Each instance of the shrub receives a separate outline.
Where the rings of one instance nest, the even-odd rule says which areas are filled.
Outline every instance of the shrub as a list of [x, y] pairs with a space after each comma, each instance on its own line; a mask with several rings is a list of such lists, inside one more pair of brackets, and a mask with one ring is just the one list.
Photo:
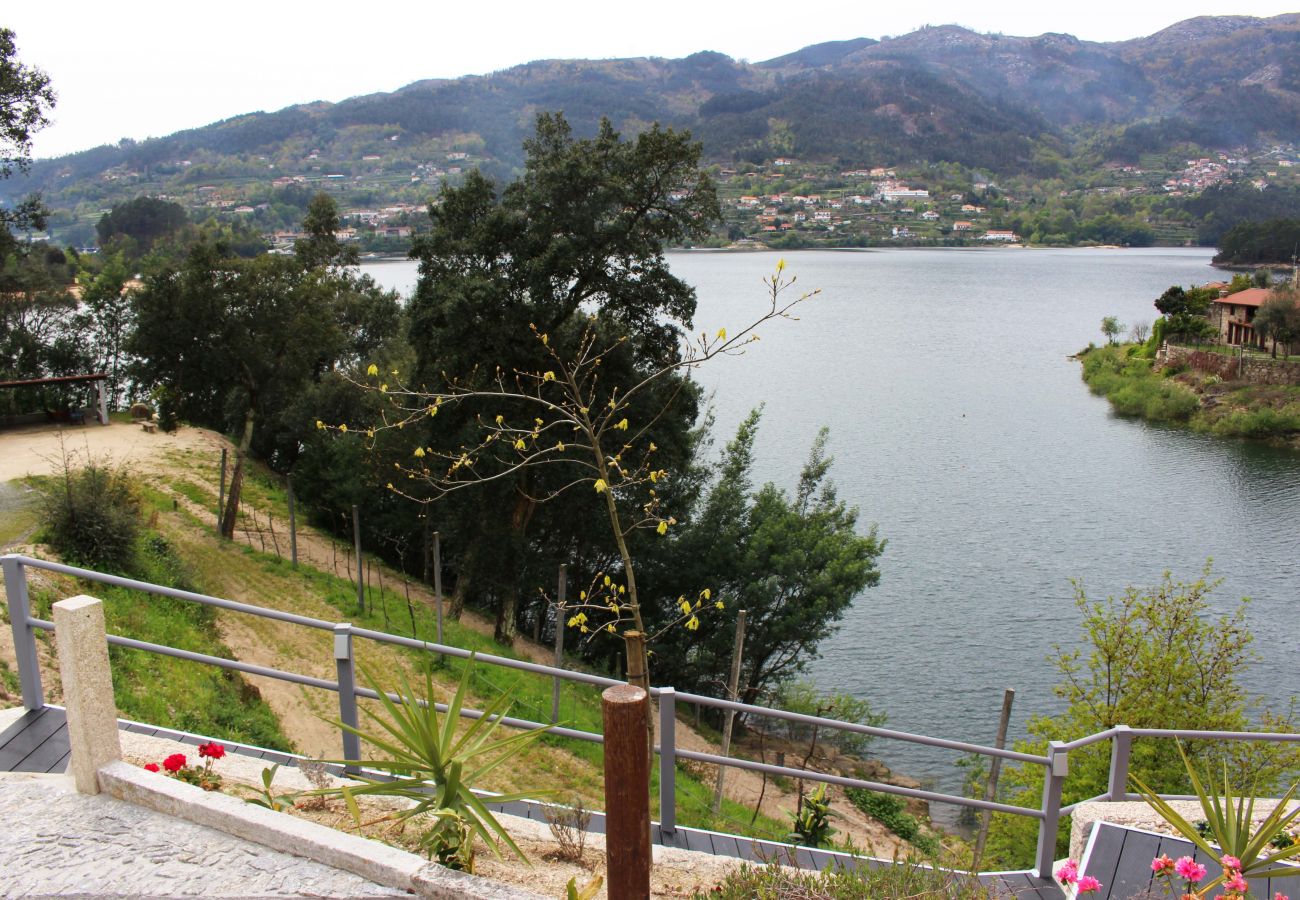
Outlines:
[[82, 469], [72, 470], [65, 459], [64, 471], [45, 495], [43, 507], [46, 524], [44, 539], [64, 558], [89, 567], [125, 571], [131, 567], [140, 530], [140, 501], [134, 481], [126, 470], [90, 461]]
[[[887, 714], [874, 712], [868, 700], [842, 692], [820, 691], [814, 682], [804, 679], [783, 682], [779, 685], [774, 706], [788, 711], [858, 724], [878, 727], [884, 725]], [[816, 740], [820, 745], [834, 747], [847, 756], [864, 757], [873, 739], [870, 735], [833, 729], [819, 729]], [[772, 720], [772, 731], [795, 743], [802, 744], [811, 741], [813, 734], [812, 726], [788, 720]]]
[[914, 900], [986, 900], [989, 895], [973, 876], [945, 870], [937, 865], [925, 866], [911, 862], [852, 870], [830, 869], [821, 873], [784, 868], [777, 859], [762, 867], [745, 866], [733, 870], [708, 893], [697, 892], [695, 898], [721, 898], [725, 900], [750, 900], [754, 898], [806, 898], [810, 900], [893, 900], [904, 897]]
[[932, 836], [923, 833], [917, 820], [905, 811], [904, 801], [895, 795], [885, 794], [864, 789], [848, 788], [845, 793], [849, 800], [860, 810], [878, 821], [891, 832], [915, 845], [926, 853], [936, 853], [939, 848], [938, 841]]

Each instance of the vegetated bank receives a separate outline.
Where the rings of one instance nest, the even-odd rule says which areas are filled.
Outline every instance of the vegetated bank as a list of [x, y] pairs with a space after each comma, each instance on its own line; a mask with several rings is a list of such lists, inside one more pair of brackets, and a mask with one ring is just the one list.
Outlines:
[[[1107, 398], [1119, 415], [1138, 417], [1150, 422], [1182, 426], [1221, 437], [1262, 439], [1300, 449], [1300, 386], [1253, 383], [1231, 379], [1181, 363], [1165, 364], [1149, 356], [1147, 344], [1127, 344], [1102, 347], [1090, 346], [1079, 353], [1083, 378], [1093, 393]], [[1206, 349], [1207, 353], [1219, 355], [1216, 349]]]

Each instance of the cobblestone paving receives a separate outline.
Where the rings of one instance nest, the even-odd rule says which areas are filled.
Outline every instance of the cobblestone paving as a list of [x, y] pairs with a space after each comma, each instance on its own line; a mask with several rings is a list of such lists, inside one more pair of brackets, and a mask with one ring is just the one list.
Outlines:
[[229, 835], [103, 796], [84, 796], [74, 792], [70, 779], [49, 777], [27, 780], [0, 779], [0, 897], [211, 897], [272, 898], [295, 897], [338, 898], [402, 897], [406, 894], [309, 860], [281, 853]]

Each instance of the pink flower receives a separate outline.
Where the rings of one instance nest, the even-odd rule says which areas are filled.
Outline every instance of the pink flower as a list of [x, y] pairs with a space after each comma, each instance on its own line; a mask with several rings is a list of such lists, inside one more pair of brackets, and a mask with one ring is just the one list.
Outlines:
[[1288, 896], [1281, 893], [1280, 891], [1275, 894], [1274, 900], [1291, 900]]
[[1198, 882], [1204, 878], [1207, 873], [1206, 867], [1197, 863], [1189, 856], [1184, 856], [1177, 860], [1174, 867], [1176, 874], [1180, 877], [1192, 883]]
[[1078, 870], [1077, 863], [1073, 860], [1068, 860], [1055, 871], [1055, 876], [1058, 881], [1064, 884], [1075, 884], [1078, 880]]
[[1248, 890], [1248, 884], [1245, 878], [1238, 872], [1233, 872], [1231, 876], [1225, 880], [1224, 885], [1227, 890], [1243, 894]]
[[144, 769], [151, 772], [155, 772], [155, 773], [160, 771], [160, 766], [155, 763], [148, 763], [143, 766]]
[[1223, 855], [1221, 862], [1222, 866], [1226, 869], [1231, 869], [1240, 870], [1242, 867], [1241, 861], [1237, 857], [1229, 855]]
[[1174, 861], [1166, 855], [1161, 855], [1152, 860], [1151, 867], [1152, 871], [1158, 875], [1162, 875], [1168, 873], [1172, 873], [1174, 869]]
[[1102, 885], [1096, 878], [1086, 875], [1078, 877], [1077, 886], [1079, 895], [1098, 891]]

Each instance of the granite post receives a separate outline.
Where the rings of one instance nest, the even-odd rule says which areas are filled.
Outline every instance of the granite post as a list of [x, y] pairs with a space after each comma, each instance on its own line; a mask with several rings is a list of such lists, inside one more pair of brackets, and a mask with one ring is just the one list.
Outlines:
[[82, 595], [57, 602], [52, 606], [71, 753], [70, 768], [79, 793], [99, 794], [97, 772], [102, 766], [122, 758], [107, 646], [104, 612], [101, 600]]

